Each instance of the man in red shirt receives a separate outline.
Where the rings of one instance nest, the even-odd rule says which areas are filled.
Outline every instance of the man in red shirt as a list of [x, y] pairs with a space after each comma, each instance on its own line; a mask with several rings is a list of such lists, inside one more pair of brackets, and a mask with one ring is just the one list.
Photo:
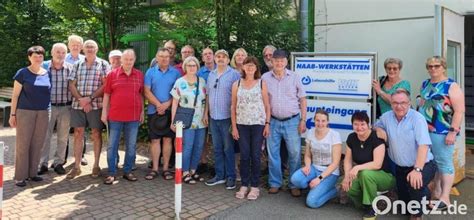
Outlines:
[[109, 145], [107, 151], [108, 175], [103, 183], [109, 185], [115, 181], [115, 177], [117, 170], [117, 156], [121, 132], [123, 129], [126, 149], [123, 178], [133, 182], [138, 179], [132, 174], [132, 167], [134, 166], [136, 155], [136, 142], [139, 126], [144, 120], [143, 102], [144, 78], [142, 73], [137, 69], [133, 68], [136, 58], [134, 51], [132, 49], [128, 49], [123, 52], [121, 59], [122, 66], [113, 70], [108, 74], [104, 91], [104, 96], [101, 120], [109, 126]]

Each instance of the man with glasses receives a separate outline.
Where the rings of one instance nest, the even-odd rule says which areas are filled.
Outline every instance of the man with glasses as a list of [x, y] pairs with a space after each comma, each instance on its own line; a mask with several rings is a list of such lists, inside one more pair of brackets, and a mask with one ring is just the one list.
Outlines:
[[231, 94], [232, 84], [236, 81], [240, 79], [240, 74], [228, 65], [230, 61], [229, 56], [227, 51], [222, 49], [215, 52], [215, 63], [217, 64], [217, 68], [210, 72], [207, 83], [208, 98], [207, 99], [205, 112], [203, 120], [207, 123], [208, 119], [208, 112], [210, 112], [210, 127], [212, 135], [212, 139], [214, 148], [215, 166], [215, 171], [216, 175], [204, 183], [209, 186], [212, 186], [226, 183], [226, 189], [235, 189], [235, 183], [236, 174], [235, 169], [235, 156], [233, 142], [229, 129], [231, 125]]
[[[176, 44], [173, 40], [169, 40], [165, 42], [164, 47], [164, 48], [168, 50], [170, 54], [170, 61], [169, 65], [171, 66], [175, 66], [177, 63], [175, 56], [176, 58]], [[153, 58], [150, 64], [150, 68], [156, 65], [156, 63], [157, 63], [155, 58]]]
[[207, 81], [209, 74], [212, 71], [216, 68], [216, 65], [214, 61], [214, 53], [212, 49], [208, 47], [206, 48], [204, 48], [202, 52], [202, 61], [204, 64], [199, 70], [197, 74], [198, 74], [199, 77], [201, 77]]
[[273, 54], [273, 53], [276, 49], [275, 47], [271, 45], [266, 45], [268, 46], [265, 46], [262, 52], [263, 58], [265, 65], [262, 65], [261, 69], [261, 73], [263, 74], [273, 69], [273, 66], [271, 61]]
[[428, 185], [435, 175], [436, 170], [436, 166], [433, 160], [433, 156], [430, 150], [431, 141], [429, 135], [427, 122], [421, 114], [410, 107], [410, 95], [405, 89], [397, 89], [391, 96], [391, 104], [392, 110], [383, 114], [374, 126], [377, 130], [382, 129], [387, 133], [389, 143], [388, 154], [390, 158], [396, 165], [396, 170], [395, 174], [399, 199], [403, 200], [406, 204], [413, 200], [418, 201], [421, 207], [417, 209], [418, 213], [412, 213], [404, 212], [412, 215], [410, 219], [420, 219], [423, 214], [421, 204], [422, 198], [426, 198], [426, 200], [430, 201], [430, 193]]
[[[181, 60], [184, 61], [187, 57], [194, 56], [194, 48], [190, 45], [185, 45], [181, 50]], [[183, 62], [181, 62], [173, 66], [182, 74], [180, 75], [184, 75], [185, 74], [182, 67]]]

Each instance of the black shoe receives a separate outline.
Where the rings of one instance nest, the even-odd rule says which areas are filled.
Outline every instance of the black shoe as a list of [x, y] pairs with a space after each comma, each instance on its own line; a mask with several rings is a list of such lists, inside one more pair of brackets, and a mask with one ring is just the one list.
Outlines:
[[374, 220], [376, 219], [376, 215], [375, 211], [371, 208], [368, 208], [366, 213], [364, 214], [363, 219], [364, 220]]
[[28, 179], [34, 182], [38, 182], [43, 181], [43, 178], [38, 176], [33, 177], [30, 178]]
[[206, 163], [200, 163], [197, 168], [196, 171], [197, 174], [201, 175], [207, 173], [209, 169], [208, 166], [208, 164]]
[[42, 175], [48, 172], [48, 168], [47, 165], [41, 165], [41, 166], [37, 174], [40, 175]]
[[27, 184], [25, 180], [21, 180], [23, 181], [19, 181], [15, 183], [16, 186], [21, 187], [25, 187]]
[[60, 175], [64, 175], [66, 172], [63, 166], [64, 165], [59, 164], [55, 166], [54, 169], [55, 172]]

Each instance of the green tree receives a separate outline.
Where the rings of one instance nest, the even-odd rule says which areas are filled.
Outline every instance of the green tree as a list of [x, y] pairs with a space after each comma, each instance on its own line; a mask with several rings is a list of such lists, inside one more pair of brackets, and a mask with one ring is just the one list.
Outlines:
[[53, 23], [59, 21], [57, 15], [47, 8], [41, 0], [23, 0], [19, 1], [7, 0], [2, 0], [0, 4], [0, 36], [2, 36], [2, 42], [0, 45], [0, 52], [3, 56], [0, 60], [0, 86], [12, 86], [13, 83], [12, 78], [18, 69], [29, 64], [26, 53], [28, 48], [34, 45], [40, 45], [44, 47], [46, 51], [50, 50], [53, 41], [51, 27]]

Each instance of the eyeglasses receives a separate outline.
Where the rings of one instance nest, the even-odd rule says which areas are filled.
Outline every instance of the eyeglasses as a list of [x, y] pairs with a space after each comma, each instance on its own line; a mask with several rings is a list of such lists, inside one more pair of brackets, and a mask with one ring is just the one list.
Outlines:
[[188, 64], [185, 66], [190, 67], [197, 67], [197, 65], [195, 64]]
[[175, 48], [169, 47], [164, 48], [170, 51], [175, 51]]
[[441, 67], [441, 65], [439, 64], [435, 64], [437, 65], [428, 65], [428, 67], [427, 65], [428, 69], [434, 69], [432, 68], [437, 69]]
[[216, 89], [218, 84], [219, 78], [217, 78], [214, 85], [214, 89]]
[[400, 106], [404, 107], [408, 105], [410, 103], [408, 102], [391, 102], [391, 105], [394, 106]]
[[390, 71], [391, 70], [393, 70], [396, 71], [400, 69], [397, 67], [387, 67], [386, 69]]

